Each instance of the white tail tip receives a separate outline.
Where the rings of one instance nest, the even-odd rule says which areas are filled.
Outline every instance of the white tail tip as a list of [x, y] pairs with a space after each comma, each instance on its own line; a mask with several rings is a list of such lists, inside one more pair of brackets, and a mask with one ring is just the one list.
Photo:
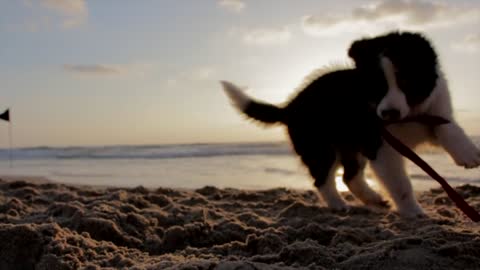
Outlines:
[[252, 101], [240, 88], [233, 84], [229, 82], [225, 81], [220, 81], [222, 85], [224, 90], [231, 100], [234, 106], [239, 109], [239, 110], [244, 111], [250, 102]]

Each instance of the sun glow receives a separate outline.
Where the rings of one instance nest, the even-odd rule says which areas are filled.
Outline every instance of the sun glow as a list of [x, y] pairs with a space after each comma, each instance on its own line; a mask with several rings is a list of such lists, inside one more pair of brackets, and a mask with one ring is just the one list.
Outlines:
[[[335, 177], [336, 186], [338, 191], [341, 192], [348, 192], [349, 190], [343, 180], [343, 170], [342, 168], [338, 170]], [[379, 190], [380, 188], [378, 185], [378, 183], [372, 179], [367, 177], [366, 180], [367, 184], [375, 190]]]

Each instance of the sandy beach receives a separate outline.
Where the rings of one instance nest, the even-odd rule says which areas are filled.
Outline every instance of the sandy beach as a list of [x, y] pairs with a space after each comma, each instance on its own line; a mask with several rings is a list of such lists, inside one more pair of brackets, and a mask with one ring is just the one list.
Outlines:
[[[344, 192], [344, 196], [353, 206], [349, 212], [336, 212], [324, 207], [313, 191], [301, 191], [282, 189], [258, 190], [219, 189], [209, 186], [195, 190], [125, 188], [102, 188], [71, 186], [45, 181], [38, 183], [9, 179], [0, 182], [0, 269], [250, 269], [477, 269], [480, 265], [480, 227], [470, 221], [454, 207], [442, 189], [436, 189], [418, 194], [420, 201], [430, 217], [413, 220], [403, 219], [390, 211], [360, 206], [350, 194]], [[456, 188], [474, 208], [480, 209], [480, 187], [465, 185]]]

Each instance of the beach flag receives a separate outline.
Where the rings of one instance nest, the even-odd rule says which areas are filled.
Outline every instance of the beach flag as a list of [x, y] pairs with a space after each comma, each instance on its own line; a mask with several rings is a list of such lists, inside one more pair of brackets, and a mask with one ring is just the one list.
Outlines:
[[9, 122], [9, 163], [11, 168], [12, 166], [12, 126], [10, 116], [10, 109], [6, 109], [6, 111], [1, 114], [0, 115], [0, 119], [5, 121]]
[[0, 119], [10, 122], [10, 112], [8, 108], [4, 113], [0, 114]]

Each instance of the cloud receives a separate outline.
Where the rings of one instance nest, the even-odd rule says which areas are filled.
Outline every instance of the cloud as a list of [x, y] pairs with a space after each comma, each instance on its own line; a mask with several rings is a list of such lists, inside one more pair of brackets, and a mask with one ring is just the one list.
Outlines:
[[475, 53], [480, 52], [480, 33], [476, 33], [478, 34], [474, 34], [466, 35], [464, 39], [457, 42], [452, 45], [452, 48], [457, 51], [467, 53]]
[[235, 12], [240, 12], [244, 10], [246, 6], [246, 4], [244, 1], [240, 0], [221, 0], [217, 2], [219, 6], [230, 11]]
[[366, 27], [374, 28], [400, 28], [404, 27], [426, 29], [424, 28], [445, 27], [451, 26], [457, 23], [476, 21], [480, 19], [480, 6], [464, 6], [439, 2], [404, 0], [383, 0], [353, 9], [348, 14], [336, 14], [308, 15], [303, 17], [301, 21], [302, 28], [306, 34], [317, 35], [331, 34], [332, 32], [357, 31]]
[[[359, 30], [359, 25], [354, 23], [348, 19], [343, 19], [336, 15], [327, 15], [319, 16], [307, 15], [301, 18], [301, 27], [304, 33], [311, 36], [326, 36], [337, 35], [340, 33], [351, 32], [355, 32]], [[365, 29], [364, 24], [361, 29]]]
[[264, 46], [280, 44], [286, 43], [290, 40], [292, 35], [290, 30], [286, 27], [281, 27], [277, 28], [264, 28], [246, 29], [234, 28], [230, 30], [229, 35], [233, 37], [240, 37], [242, 42], [248, 45], [260, 46]]
[[423, 25], [438, 24], [444, 22], [449, 23], [463, 19], [472, 15], [480, 16], [478, 8], [473, 10], [454, 5], [437, 2], [418, 1], [406, 0], [388, 0], [369, 7], [361, 7], [352, 11], [353, 18], [357, 20], [377, 21], [385, 19], [393, 19], [396, 17], [400, 17], [406, 24], [413, 25]]
[[138, 78], [143, 79], [154, 74], [155, 68], [158, 67], [158, 63], [147, 61], [138, 61], [134, 62], [121, 64], [67, 64], [63, 65], [63, 70], [70, 73], [79, 75], [88, 76], [117, 76], [133, 78]]
[[109, 75], [122, 73], [122, 69], [118, 67], [107, 65], [96, 64], [90, 65], [73, 65], [67, 64], [62, 67], [67, 71], [80, 74], [91, 75]]
[[8, 25], [8, 30], [19, 31], [25, 31], [36, 32], [43, 29], [48, 29], [60, 27], [63, 29], [69, 29], [81, 26], [87, 22], [89, 13], [86, 0], [21, 0], [19, 2], [25, 10], [24, 15], [20, 14], [20, 22], [12, 23]]
[[66, 28], [70, 28], [78, 26], [82, 24], [87, 20], [88, 14], [87, 4], [86, 4], [85, 0], [42, 0], [41, 5], [48, 9], [55, 11], [59, 15], [63, 17], [62, 27]]

